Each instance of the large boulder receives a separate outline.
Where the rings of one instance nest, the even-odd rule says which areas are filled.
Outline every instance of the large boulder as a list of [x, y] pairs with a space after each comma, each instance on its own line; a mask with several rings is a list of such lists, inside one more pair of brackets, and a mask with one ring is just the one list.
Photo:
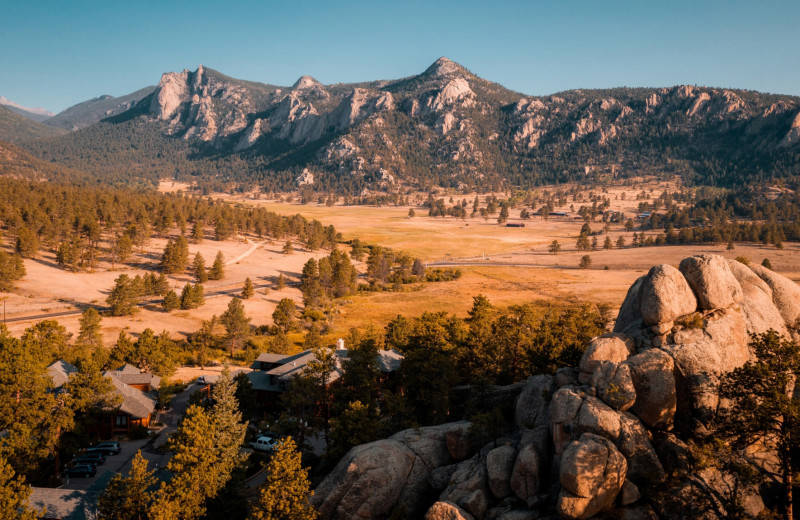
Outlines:
[[511, 483], [511, 479], [517, 454], [515, 448], [511, 446], [500, 446], [490, 451], [486, 457], [487, 479], [489, 488], [494, 496], [499, 499], [506, 498], [512, 494]]
[[557, 511], [562, 518], [581, 520], [589, 518], [611, 508], [624, 483], [627, 470], [627, 464], [625, 459], [611, 442], [604, 438], [586, 432], [578, 440], [571, 443], [565, 451], [560, 464], [559, 478], [562, 488], [558, 498]]
[[473, 516], [466, 512], [455, 504], [440, 501], [433, 504], [427, 512], [425, 516], [425, 520], [474, 520]]
[[686, 258], [681, 261], [679, 269], [693, 290], [697, 298], [700, 308], [707, 310], [726, 308], [738, 303], [742, 300], [743, 294], [741, 286], [731, 271], [728, 263], [722, 256], [705, 254]]
[[753, 272], [750, 268], [735, 260], [729, 260], [729, 266], [732, 273], [742, 288], [743, 294], [743, 299], [740, 306], [745, 322], [748, 334], [761, 334], [771, 329], [783, 335], [788, 335], [789, 331], [786, 327], [783, 317], [773, 301], [772, 290], [769, 285]]
[[518, 428], [532, 428], [538, 424], [547, 423], [548, 403], [555, 390], [553, 377], [549, 375], [537, 375], [529, 377], [525, 386], [517, 399], [515, 410], [515, 421]]
[[553, 396], [549, 410], [550, 428], [551, 433], [556, 455], [561, 455], [563, 451], [573, 439], [574, 422], [583, 404], [584, 398], [573, 388], [565, 387], [558, 390]]
[[448, 452], [446, 438], [448, 431], [467, 429], [469, 422], [459, 422], [436, 426], [405, 430], [387, 439], [358, 446], [350, 450], [329, 475], [318, 485], [311, 501], [319, 511], [322, 519], [346, 519], [358, 517], [364, 519], [383, 518], [397, 506], [401, 506], [413, 514], [421, 515], [425, 501], [431, 490], [428, 480], [430, 473], [437, 468], [450, 465], [453, 461]]
[[675, 333], [672, 342], [661, 347], [674, 358], [679, 393], [683, 397], [680, 408], [683, 422], [688, 419], [687, 414], [702, 421], [709, 420], [716, 411], [719, 401], [718, 393], [719, 387], [718, 374], [728, 372], [745, 364], [752, 357], [748, 345], [749, 339], [743, 314], [732, 309], [723, 309], [707, 314], [703, 329], [682, 330]]
[[597, 398], [589, 396], [584, 401], [577, 415], [577, 434], [590, 433], [602, 436], [613, 441], [619, 437], [620, 427], [619, 414]]
[[579, 365], [580, 371], [579, 379], [581, 383], [589, 383], [595, 370], [602, 362], [609, 361], [617, 363], [623, 362], [631, 355], [635, 354], [635, 349], [633, 341], [629, 338], [621, 334], [609, 334], [593, 338], [583, 355]]
[[614, 328], [614, 333], [626, 333], [630, 330], [640, 329], [642, 322], [642, 315], [640, 309], [640, 294], [641, 288], [646, 276], [642, 276], [635, 281], [629, 289], [619, 311]]
[[438, 500], [456, 504], [477, 518], [482, 518], [489, 506], [489, 495], [487, 469], [485, 458], [481, 458], [477, 453], [473, 458], [459, 463], [456, 470], [452, 475], [448, 486], [441, 494]]
[[794, 282], [760, 265], [750, 265], [749, 268], [767, 284], [772, 291], [772, 298], [775, 305], [783, 318], [786, 325], [792, 328], [800, 319], [800, 287]]
[[355, 447], [344, 457], [316, 489], [311, 502], [320, 513], [322, 519], [380, 518], [388, 514], [399, 501], [408, 476], [414, 464], [416, 457], [412, 450], [400, 442], [389, 440], [382, 440]]
[[676, 392], [675, 379], [673, 374], [674, 362], [671, 356], [659, 349], [650, 349], [629, 358], [625, 363], [629, 366], [636, 393], [636, 401], [630, 410], [640, 418], [647, 426], [658, 428], [665, 428], [672, 423], [676, 409]]
[[667, 264], [663, 264], [651, 268], [641, 286], [640, 293], [640, 310], [644, 324], [650, 326], [670, 322], [681, 316], [694, 312], [697, 308], [697, 300], [690, 286], [679, 270]]
[[616, 410], [623, 411], [632, 407], [636, 399], [636, 393], [631, 373], [630, 365], [626, 364], [618, 364], [614, 362], [608, 361], [600, 364], [596, 368], [592, 378], [592, 385], [596, 388], [597, 394], [604, 402]]
[[629, 413], [623, 413], [619, 415], [620, 427], [620, 434], [615, 445], [625, 457], [628, 464], [627, 478], [636, 484], [645, 485], [653, 485], [662, 483], [666, 477], [665, 471], [652, 444], [648, 431], [637, 417]]
[[532, 445], [527, 445], [520, 450], [516, 458], [512, 472], [510, 483], [513, 493], [522, 500], [527, 500], [538, 493], [542, 484], [543, 476], [543, 461], [536, 450]]

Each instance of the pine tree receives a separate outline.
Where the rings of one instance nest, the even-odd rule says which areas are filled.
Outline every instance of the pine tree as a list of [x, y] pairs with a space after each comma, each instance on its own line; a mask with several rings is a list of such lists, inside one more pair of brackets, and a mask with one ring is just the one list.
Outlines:
[[0, 250], [0, 292], [7, 292], [12, 290], [14, 286], [14, 282], [25, 276], [26, 272], [24, 263], [19, 255], [7, 253], [4, 251]]
[[180, 308], [181, 304], [181, 301], [177, 294], [171, 289], [164, 297], [162, 304], [163, 309], [167, 312]]
[[558, 241], [557, 240], [553, 240], [551, 244], [549, 245], [548, 249], [550, 253], [555, 255], [556, 254], [561, 251], [561, 247]]
[[251, 513], [249, 520], [315, 520], [319, 515], [310, 504], [309, 498], [313, 493], [310, 489], [307, 470], [302, 468], [301, 457], [293, 440], [285, 438], [279, 445], [266, 467], [267, 477], [260, 491], [260, 496]]
[[195, 220], [192, 230], [192, 240], [197, 243], [202, 242], [204, 238], [204, 234], [203, 223], [199, 220]]
[[28, 504], [28, 499], [32, 492], [31, 487], [26, 484], [23, 476], [17, 475], [11, 465], [2, 457], [0, 457], [0, 518], [9, 520], [13, 519], [18, 520], [36, 520], [39, 516], [36, 512], [31, 509]]
[[290, 240], [287, 240], [282, 250], [283, 254], [293, 254], [294, 250], [294, 248]]
[[227, 482], [235, 468], [243, 463], [247, 457], [240, 454], [240, 446], [243, 444], [247, 427], [247, 422], [243, 422], [236, 395], [237, 384], [232, 378], [229, 367], [225, 364], [213, 391], [214, 404], [210, 412], [210, 416], [214, 427], [214, 454], [219, 461], [215, 469], [218, 475], [217, 485], [221, 489]]
[[80, 331], [77, 340], [77, 344], [88, 349], [93, 349], [102, 347], [102, 335], [100, 332], [101, 318], [96, 309], [90, 307], [82, 313], [80, 320]]
[[285, 333], [288, 332], [292, 325], [294, 317], [296, 313], [296, 305], [293, 299], [287, 298], [281, 299], [272, 315], [274, 324]]
[[148, 461], [141, 455], [141, 451], [137, 451], [131, 463], [131, 468], [127, 478], [119, 474], [114, 475], [104, 491], [98, 498], [98, 520], [147, 520], [151, 518], [149, 510], [152, 499], [150, 488], [155, 485], [157, 481], [152, 471], [148, 471], [147, 467]]
[[603, 249], [609, 250], [613, 248], [613, 244], [611, 238], [608, 236], [606, 236], [603, 247], [605, 248]]
[[38, 252], [39, 246], [39, 239], [35, 232], [28, 227], [23, 227], [18, 230], [15, 248], [16, 252], [23, 258], [34, 258]]
[[123, 263], [129, 258], [132, 252], [133, 243], [129, 235], [125, 233], [123, 233], [117, 236], [112, 246], [111, 255], [112, 262]]
[[196, 278], [199, 283], [204, 283], [208, 281], [209, 277], [208, 273], [206, 269], [205, 262], [204, 258], [200, 252], [197, 252], [194, 258], [193, 265], [193, 270]]
[[224, 278], [224, 257], [221, 251], [219, 251], [216, 256], [213, 264], [208, 274], [210, 280], [220, 280]]
[[251, 333], [250, 322], [250, 318], [246, 317], [244, 306], [241, 299], [234, 297], [229, 301], [228, 307], [225, 312], [221, 315], [220, 320], [226, 330], [226, 341], [229, 345], [231, 357], [235, 350], [242, 347]]
[[137, 285], [135, 279], [131, 279], [127, 274], [121, 274], [115, 281], [115, 285], [111, 292], [106, 300], [110, 307], [110, 314], [113, 316], [121, 316], [133, 314], [136, 310], [136, 306], [141, 290]]
[[250, 278], [246, 278], [242, 292], [242, 299], [249, 299], [254, 295], [255, 291], [254, 286]]
[[285, 277], [283, 273], [279, 273], [279, 276], [276, 285], [276, 290], [281, 290], [285, 288], [286, 286], [286, 281]]

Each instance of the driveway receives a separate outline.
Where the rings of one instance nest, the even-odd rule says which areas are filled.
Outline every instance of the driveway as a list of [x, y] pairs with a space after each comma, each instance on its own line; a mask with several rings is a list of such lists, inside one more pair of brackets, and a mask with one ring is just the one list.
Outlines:
[[162, 468], [168, 463], [171, 453], [160, 453], [158, 448], [166, 443], [169, 435], [176, 430], [180, 419], [185, 413], [190, 395], [200, 387], [193, 382], [182, 392], [173, 397], [170, 409], [158, 413], [155, 420], [166, 425], [155, 438], [127, 441], [120, 441], [121, 450], [119, 454], [107, 457], [104, 463], [98, 466], [96, 477], [65, 479], [66, 483], [61, 488], [66, 489], [87, 490], [91, 489], [100, 490], [104, 489], [107, 483], [114, 474], [121, 474], [125, 476], [129, 473], [132, 459], [138, 450], [141, 450], [143, 457], [148, 461], [148, 469], [157, 469]]

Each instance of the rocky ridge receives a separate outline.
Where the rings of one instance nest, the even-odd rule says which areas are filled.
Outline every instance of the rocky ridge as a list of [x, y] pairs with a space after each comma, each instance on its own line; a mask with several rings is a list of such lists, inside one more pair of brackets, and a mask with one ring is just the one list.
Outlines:
[[[799, 339], [794, 328], [800, 318], [800, 286], [762, 266], [747, 266], [712, 254], [685, 258], [678, 267], [657, 265], [632, 285], [619, 311], [614, 331], [592, 340], [577, 368], [562, 368], [554, 375], [531, 376], [524, 384], [500, 390], [505, 399], [515, 398], [514, 429], [508, 436], [479, 444], [465, 421], [401, 432], [389, 438], [353, 448], [317, 488], [313, 500], [323, 519], [383, 519], [402, 512], [411, 518], [519, 520], [552, 517], [577, 520], [600, 517], [634, 519], [720, 518], [725, 508], [708, 491], [724, 486], [726, 476], [710, 469], [690, 475], [687, 443], [719, 407], [719, 375], [752, 360], [748, 333], [763, 333], [771, 328]], [[765, 505], [755, 489], [741, 491], [748, 514], [757, 515]]]

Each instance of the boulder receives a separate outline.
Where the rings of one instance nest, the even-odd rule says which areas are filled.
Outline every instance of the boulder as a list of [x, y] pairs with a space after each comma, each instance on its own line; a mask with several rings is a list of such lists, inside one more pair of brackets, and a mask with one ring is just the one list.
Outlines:
[[620, 433], [620, 427], [619, 414], [595, 397], [588, 396], [584, 401], [577, 415], [577, 435], [584, 433], [590, 433], [602, 436], [612, 441], [616, 441]]
[[631, 355], [635, 354], [635, 348], [632, 340], [621, 334], [610, 334], [597, 337], [592, 340], [583, 355], [579, 365], [581, 374], [579, 376], [581, 383], [590, 383], [592, 375], [599, 364], [605, 361], [620, 363], [624, 361]]
[[416, 457], [410, 449], [399, 441], [381, 440], [353, 448], [315, 490], [311, 502], [319, 512], [322, 519], [379, 518], [388, 514], [398, 502], [406, 483], [406, 478], [411, 471]]
[[528, 510], [510, 510], [512, 511], [507, 511], [498, 515], [496, 520], [535, 520], [540, 517], [536, 512]]
[[413, 515], [422, 515], [420, 510], [430, 492], [429, 475], [434, 469], [449, 465], [453, 462], [448, 452], [445, 439], [449, 431], [467, 429], [469, 422], [461, 422], [401, 431], [387, 439], [358, 446], [350, 450], [329, 475], [318, 485], [311, 501], [319, 511], [321, 519], [341, 519], [358, 517], [366, 519], [383, 517], [400, 504]]
[[627, 467], [625, 459], [611, 442], [604, 438], [586, 432], [578, 440], [571, 443], [565, 451], [560, 464], [559, 478], [562, 488], [558, 498], [557, 507], [558, 514], [563, 518], [578, 520], [586, 519], [611, 508], [624, 483]]
[[543, 478], [543, 461], [532, 445], [529, 445], [522, 448], [518, 454], [511, 474], [510, 485], [513, 492], [516, 496], [522, 500], [526, 500], [534, 496], [538, 493], [542, 483]]
[[637, 486], [633, 483], [630, 480], [626, 479], [623, 485], [620, 495], [620, 501], [621, 505], [626, 506], [632, 504], [636, 502], [641, 498], [641, 494]]
[[487, 454], [486, 461], [487, 475], [488, 485], [493, 495], [498, 499], [502, 499], [512, 494], [510, 483], [516, 457], [516, 451], [514, 447], [510, 446], [502, 446], [492, 450]]
[[645, 325], [649, 326], [672, 321], [681, 316], [694, 312], [697, 308], [697, 300], [690, 286], [679, 270], [667, 264], [663, 264], [651, 268], [641, 286], [640, 293], [640, 311]]
[[636, 401], [630, 410], [635, 414], [647, 425], [656, 428], [665, 428], [672, 423], [676, 408], [676, 394], [675, 379], [673, 374], [674, 362], [671, 356], [659, 349], [650, 349], [629, 358], [625, 363], [629, 366], [636, 393]]
[[636, 397], [636, 393], [629, 365], [608, 361], [600, 364], [596, 368], [592, 378], [592, 385], [596, 388], [597, 396], [610, 406], [616, 410], [623, 411], [628, 409], [635, 403]]
[[464, 510], [470, 513], [477, 518], [482, 518], [487, 510], [489, 505], [489, 499], [486, 492], [482, 489], [476, 489], [461, 498], [458, 503]]
[[651, 443], [649, 433], [637, 417], [629, 413], [623, 413], [619, 415], [620, 427], [620, 434], [615, 445], [626, 459], [628, 466], [627, 478], [635, 483], [643, 485], [654, 485], [662, 483], [666, 478], [665, 472], [656, 452]]
[[674, 360], [677, 376], [676, 381], [681, 397], [681, 421], [686, 423], [691, 417], [702, 421], [710, 419], [717, 410], [719, 384], [718, 373], [728, 372], [745, 364], [752, 357], [748, 345], [749, 340], [745, 320], [742, 314], [732, 309], [722, 309], [707, 315], [704, 328], [676, 333], [673, 337], [673, 342], [662, 347]]
[[790, 327], [794, 326], [800, 318], [800, 287], [794, 282], [760, 265], [750, 265], [749, 268], [769, 286], [772, 291], [772, 296], [773, 302], [783, 318], [785, 324]]
[[743, 299], [740, 305], [741, 311], [744, 318], [748, 334], [761, 334], [772, 329], [782, 335], [789, 335], [782, 315], [775, 305], [772, 298], [772, 289], [746, 265], [734, 260], [729, 260], [729, 266], [733, 275], [741, 285], [743, 293]]
[[468, 422], [464, 427], [458, 428], [454, 428], [448, 431], [445, 436], [447, 451], [454, 461], [460, 461], [469, 458], [478, 448], [474, 441], [474, 436], [470, 435]]
[[538, 375], [529, 377], [524, 388], [517, 399], [515, 407], [515, 421], [518, 428], [533, 428], [537, 423], [537, 421], [547, 421], [547, 417], [548, 402], [555, 391], [553, 377], [549, 375]]
[[549, 416], [550, 422], [554, 424], [564, 424], [573, 421], [577, 415], [583, 403], [583, 399], [579, 393], [574, 389], [569, 387], [565, 387], [558, 390], [553, 396], [550, 403]]
[[456, 463], [451, 465], [445, 466], [432, 470], [428, 477], [428, 482], [433, 489], [438, 490], [443, 490], [448, 486], [453, 475], [459, 466]]
[[463, 510], [454, 504], [440, 501], [433, 504], [427, 512], [425, 516], [425, 520], [474, 520], [473, 516]]
[[686, 258], [681, 261], [679, 269], [693, 290], [697, 298], [700, 308], [707, 310], [726, 308], [738, 303], [742, 300], [743, 294], [741, 286], [733, 274], [727, 261], [722, 256], [704, 254]]
[[635, 281], [629, 289], [618, 313], [613, 331], [616, 333], [627, 333], [629, 330], [641, 328], [642, 317], [640, 309], [640, 291], [646, 276], [642, 276]]

